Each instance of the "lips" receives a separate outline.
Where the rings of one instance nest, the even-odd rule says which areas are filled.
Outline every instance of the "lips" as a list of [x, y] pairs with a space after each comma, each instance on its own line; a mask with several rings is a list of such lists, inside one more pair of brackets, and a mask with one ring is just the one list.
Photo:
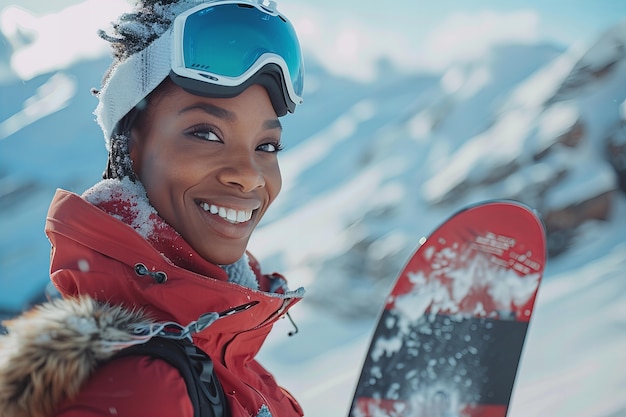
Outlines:
[[200, 202], [199, 205], [203, 210], [211, 214], [216, 215], [230, 223], [234, 224], [238, 224], [248, 222], [252, 216], [253, 210], [239, 210], [231, 208], [226, 207], [218, 206], [214, 204], [210, 204], [205, 202]]

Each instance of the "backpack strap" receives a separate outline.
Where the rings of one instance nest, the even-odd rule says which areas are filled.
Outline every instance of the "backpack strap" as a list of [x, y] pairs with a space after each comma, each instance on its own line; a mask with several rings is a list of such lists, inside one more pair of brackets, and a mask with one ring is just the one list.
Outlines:
[[142, 344], [126, 348], [116, 354], [113, 359], [121, 357], [136, 355], [154, 357], [165, 361], [178, 370], [185, 381], [189, 397], [192, 403], [194, 411], [194, 417], [229, 417], [227, 403], [223, 389], [214, 372], [211, 358], [187, 339], [171, 339], [157, 336]]

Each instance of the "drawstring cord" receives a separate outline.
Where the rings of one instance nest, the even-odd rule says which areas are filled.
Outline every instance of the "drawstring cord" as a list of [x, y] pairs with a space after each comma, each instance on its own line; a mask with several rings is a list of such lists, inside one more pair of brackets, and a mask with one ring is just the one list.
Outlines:
[[134, 334], [129, 341], [102, 341], [102, 343], [108, 350], [114, 352], [132, 346], [145, 343], [156, 336], [177, 340], [181, 340], [186, 339], [192, 342], [192, 335], [201, 332], [220, 318], [232, 315], [247, 310], [260, 302], [254, 301], [218, 313], [216, 312], [204, 313], [196, 320], [184, 326], [175, 322], [149, 323], [136, 326], [133, 330]]
[[292, 318], [289, 312], [287, 312], [286, 315], [289, 320], [294, 328], [295, 329], [289, 332], [288, 331], [288, 336], [293, 336], [299, 332], [299, 329], [295, 322]]
[[[248, 309], [259, 302], [254, 302], [230, 309], [220, 313], [204, 313], [198, 320], [193, 322], [186, 326], [171, 322], [148, 325], [148, 329], [139, 329], [139, 332], [146, 332], [148, 339], [157, 335], [164, 337], [175, 339], [187, 339], [191, 340], [191, 335], [203, 330], [219, 318], [239, 312]], [[137, 263], [134, 268], [135, 272], [139, 276], [151, 276], [157, 283], [161, 284], [167, 282], [167, 275], [161, 271], [150, 271], [143, 263]], [[299, 329], [288, 311], [286, 315], [294, 329], [288, 332], [288, 336], [293, 336], [299, 332]], [[137, 343], [144, 343], [141, 340]]]
[[177, 323], [171, 322], [152, 324], [148, 326], [150, 337], [159, 336], [177, 340], [186, 339], [192, 342], [192, 335], [201, 332], [215, 322], [217, 319], [235, 314], [247, 310], [260, 302], [254, 301], [218, 313], [212, 312], [203, 314], [195, 321], [193, 321], [186, 326], [183, 326]]

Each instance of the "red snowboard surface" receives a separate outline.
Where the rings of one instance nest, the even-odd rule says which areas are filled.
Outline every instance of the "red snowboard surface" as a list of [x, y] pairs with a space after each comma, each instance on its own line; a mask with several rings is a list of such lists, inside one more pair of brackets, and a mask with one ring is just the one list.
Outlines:
[[472, 206], [454, 215], [435, 231], [413, 255], [402, 271], [393, 287], [374, 333], [349, 413], [353, 417], [505, 417], [510, 399], [526, 333], [546, 261], [545, 232], [541, 221], [533, 210], [522, 204], [510, 201], [494, 201]]

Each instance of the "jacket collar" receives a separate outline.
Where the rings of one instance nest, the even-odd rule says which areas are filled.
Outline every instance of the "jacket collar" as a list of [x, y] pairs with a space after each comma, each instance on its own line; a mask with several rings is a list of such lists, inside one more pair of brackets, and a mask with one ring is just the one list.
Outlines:
[[[202, 275], [209, 276], [215, 272], [215, 265], [205, 260], [167, 223], [160, 217], [155, 209], [150, 205], [144, 188], [140, 183], [131, 181], [126, 177], [120, 180], [116, 179], [102, 180], [84, 193], [83, 197], [97, 207], [120, 220], [131, 227], [169, 260], [179, 267]], [[242, 258], [234, 264], [221, 266], [227, 274], [229, 281], [255, 289], [260, 289], [257, 280], [249, 265], [248, 258], [244, 253]], [[217, 279], [225, 278], [221, 273]]]
[[[119, 180], [104, 180], [86, 193], [84, 198], [59, 189], [50, 207], [46, 224], [46, 232], [53, 246], [53, 255], [51, 261], [51, 277], [56, 286], [64, 296], [90, 295], [96, 299], [119, 305], [142, 306], [158, 321], [173, 321], [186, 325], [206, 312], [218, 312], [254, 301], [259, 302], [250, 313], [237, 315], [248, 317], [245, 324], [251, 328], [262, 324], [277, 311], [283, 311], [304, 295], [304, 289], [279, 293], [266, 292], [277, 285], [267, 281], [266, 276], [255, 275], [263, 279], [262, 291], [256, 290], [253, 285], [243, 286], [241, 282], [233, 283], [226, 270], [233, 274], [237, 266], [244, 270], [241, 274], [250, 274], [250, 266], [241, 264], [222, 268], [204, 260], [168, 225], [150, 208], [146, 198], [140, 193], [143, 188], [129, 192], [128, 187], [132, 185]], [[241, 331], [241, 323], [234, 323], [229, 329], [228, 318], [219, 322], [220, 331], [230, 332]], [[278, 275], [274, 281], [283, 280]]]

